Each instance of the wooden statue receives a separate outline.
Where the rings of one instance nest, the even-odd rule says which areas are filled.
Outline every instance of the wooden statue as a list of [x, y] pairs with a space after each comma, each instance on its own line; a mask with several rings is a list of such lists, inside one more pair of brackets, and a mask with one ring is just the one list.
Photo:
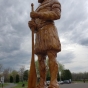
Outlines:
[[46, 80], [46, 67], [45, 63], [46, 57], [47, 55], [49, 59], [49, 66], [50, 74], [51, 78], [50, 83], [48, 88], [59, 88], [59, 83], [58, 85], [57, 80], [58, 66], [56, 58], [57, 57], [57, 53], [61, 51], [61, 46], [60, 41], [59, 39], [57, 30], [54, 24], [54, 20], [56, 20], [60, 19], [61, 15], [61, 5], [58, 0], [38, 0], [38, 1], [40, 4], [38, 8], [34, 11], [30, 13], [30, 17], [33, 19], [27, 23], [32, 31], [33, 28], [36, 35], [34, 50], [34, 52], [38, 57], [39, 65], [40, 77], [40, 81], [38, 85], [37, 84], [36, 88], [46, 88], [45, 84]]

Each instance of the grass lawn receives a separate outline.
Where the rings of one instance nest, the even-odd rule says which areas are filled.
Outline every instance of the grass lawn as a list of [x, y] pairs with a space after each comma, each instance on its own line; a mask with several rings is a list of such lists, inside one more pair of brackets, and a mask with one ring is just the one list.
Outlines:
[[[18, 84], [14, 87], [12, 88], [23, 88], [27, 88], [27, 84], [29, 83], [26, 82], [21, 83], [23, 82], [18, 82], [20, 83], [15, 83]], [[22, 86], [23, 83], [26, 85], [23, 87]]]
[[[8, 83], [4, 83], [3, 86], [3, 87], [8, 85]], [[0, 82], [0, 88], [2, 87], [2, 84]]]
[[[84, 83], [84, 81], [74, 81], [72, 82], [79, 83]], [[85, 81], [85, 83], [88, 83], [88, 81]]]

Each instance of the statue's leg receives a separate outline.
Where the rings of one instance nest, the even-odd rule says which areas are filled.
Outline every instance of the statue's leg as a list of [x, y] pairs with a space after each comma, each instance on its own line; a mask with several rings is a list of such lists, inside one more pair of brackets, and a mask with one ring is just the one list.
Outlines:
[[48, 53], [49, 63], [49, 68], [51, 77], [50, 84], [48, 88], [59, 88], [59, 85], [57, 81], [58, 68], [58, 64], [56, 60], [57, 54], [57, 52], [53, 51], [48, 51], [47, 55]]
[[46, 57], [43, 55], [38, 55], [39, 68], [40, 76], [40, 81], [38, 85], [37, 84], [37, 88], [47, 88], [45, 87], [46, 75], [46, 68], [45, 61]]

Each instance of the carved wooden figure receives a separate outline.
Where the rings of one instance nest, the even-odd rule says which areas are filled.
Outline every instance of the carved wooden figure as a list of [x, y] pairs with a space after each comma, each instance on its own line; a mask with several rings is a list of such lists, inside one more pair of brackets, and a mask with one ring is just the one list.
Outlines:
[[38, 1], [40, 4], [40, 6], [34, 11], [30, 13], [30, 17], [34, 20], [29, 21], [28, 24], [31, 30], [34, 29], [34, 31], [36, 35], [34, 50], [35, 53], [38, 57], [39, 65], [40, 77], [40, 81], [38, 85], [37, 84], [36, 88], [46, 88], [45, 84], [46, 78], [46, 68], [45, 64], [46, 56], [48, 56], [49, 60], [49, 66], [50, 74], [51, 78], [49, 87], [47, 88], [59, 88], [59, 83], [58, 85], [57, 81], [58, 65], [56, 60], [57, 54], [57, 53], [61, 51], [61, 45], [58, 35], [57, 29], [54, 24], [54, 20], [56, 20], [60, 19], [61, 15], [61, 5], [58, 0], [38, 0]]

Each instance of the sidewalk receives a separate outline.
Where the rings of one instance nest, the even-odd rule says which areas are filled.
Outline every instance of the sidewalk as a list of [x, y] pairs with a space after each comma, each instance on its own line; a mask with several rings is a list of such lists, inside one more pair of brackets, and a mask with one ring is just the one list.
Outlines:
[[13, 83], [9, 83], [8, 86], [2, 88], [12, 88], [16, 86], [17, 85]]

